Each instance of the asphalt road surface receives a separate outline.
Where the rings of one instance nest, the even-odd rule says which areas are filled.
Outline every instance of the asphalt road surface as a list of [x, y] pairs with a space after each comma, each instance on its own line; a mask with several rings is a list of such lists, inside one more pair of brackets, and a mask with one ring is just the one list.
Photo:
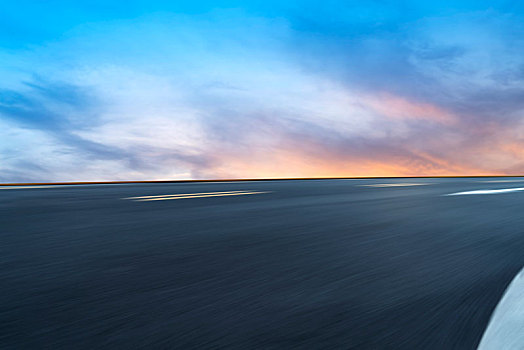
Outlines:
[[[266, 349], [475, 349], [505, 288], [524, 265], [524, 178], [438, 178], [430, 179], [316, 180], [202, 183], [87, 185], [0, 189], [0, 349], [40, 348], [99, 349], [135, 348]], [[485, 192], [449, 194], [481, 190]]]

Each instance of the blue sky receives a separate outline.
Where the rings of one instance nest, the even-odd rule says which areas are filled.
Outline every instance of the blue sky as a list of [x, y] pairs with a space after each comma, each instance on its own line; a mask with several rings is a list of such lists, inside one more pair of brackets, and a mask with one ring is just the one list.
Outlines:
[[217, 1], [197, 2], [139, 1], [46, 2], [21, 1], [2, 4], [0, 18], [0, 182], [231, 178], [325, 176], [374, 176], [524, 174], [524, 6], [518, 2], [453, 1], [430, 4], [419, 1], [371, 2], [331, 1]]

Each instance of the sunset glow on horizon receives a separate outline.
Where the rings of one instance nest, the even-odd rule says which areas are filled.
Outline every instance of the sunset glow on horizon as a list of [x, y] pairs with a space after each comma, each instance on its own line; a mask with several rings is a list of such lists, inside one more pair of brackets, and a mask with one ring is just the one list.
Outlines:
[[5, 4], [0, 12], [0, 183], [15, 182], [313, 177], [524, 175], [524, 6], [517, 2], [447, 1], [429, 5], [419, 1], [393, 2], [323, 1], [223, 1], [171, 2], [167, 1], [93, 2], [85, 4], [55, 0], [48, 2], [22, 1]]

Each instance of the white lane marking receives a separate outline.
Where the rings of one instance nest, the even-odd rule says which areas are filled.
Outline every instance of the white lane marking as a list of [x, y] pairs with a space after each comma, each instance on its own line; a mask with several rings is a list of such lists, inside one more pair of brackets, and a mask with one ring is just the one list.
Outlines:
[[445, 195], [447, 196], [468, 195], [475, 195], [494, 194], [498, 194], [515, 192], [524, 191], [524, 187], [519, 188], [498, 189], [492, 190], [478, 190], [459, 192], [448, 194]]
[[157, 201], [166, 200], [187, 199], [198, 198], [213, 197], [232, 196], [251, 195], [256, 194], [271, 193], [269, 192], [238, 192], [236, 193], [219, 193], [215, 194], [197, 195], [175, 196], [169, 196], [156, 198], [152, 198], [138, 199], [134, 201]]
[[369, 187], [399, 187], [414, 186], [418, 186], [429, 185], [432, 183], [385, 183], [381, 184], [374, 184], [362, 185], [360, 186]]
[[524, 180], [518, 179], [514, 179], [516, 180], [493, 180], [479, 181], [477, 182], [488, 183], [506, 183], [511, 182], [509, 183], [516, 182], [524, 182]]
[[516, 276], [507, 288], [503, 296], [492, 315], [489, 323], [483, 335], [479, 345], [478, 350], [497, 350], [524, 349], [524, 268]]
[[[241, 183], [256, 182], [260, 182], [267, 181], [264, 179], [260, 179], [262, 180], [254, 180], [236, 181], [215, 181], [203, 182], [206, 184], [225, 184], [236, 183], [234, 184]], [[197, 182], [193, 182], [193, 184], [202, 184], [198, 182]]]
[[249, 190], [244, 190], [240, 191], [231, 191], [215, 192], [195, 193], [191, 193], [171, 194], [157, 195], [145, 196], [141, 196], [133, 197], [121, 198], [124, 199], [143, 199], [150, 198], [171, 197], [183, 196], [196, 195], [202, 195], [215, 194], [230, 193], [251, 192], [253, 192]]
[[36, 185], [32, 186], [0, 186], [0, 190], [21, 189], [26, 189], [45, 188], [51, 188], [62, 187], [59, 185]]

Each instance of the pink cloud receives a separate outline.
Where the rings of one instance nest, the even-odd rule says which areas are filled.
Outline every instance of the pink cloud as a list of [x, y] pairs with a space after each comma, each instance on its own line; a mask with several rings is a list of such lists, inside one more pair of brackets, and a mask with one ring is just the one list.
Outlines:
[[391, 119], [402, 120], [423, 120], [448, 125], [456, 123], [457, 117], [449, 111], [435, 105], [428, 103], [408, 100], [408, 99], [388, 93], [381, 93], [375, 96], [361, 96], [363, 104], [374, 111], [374, 112]]

